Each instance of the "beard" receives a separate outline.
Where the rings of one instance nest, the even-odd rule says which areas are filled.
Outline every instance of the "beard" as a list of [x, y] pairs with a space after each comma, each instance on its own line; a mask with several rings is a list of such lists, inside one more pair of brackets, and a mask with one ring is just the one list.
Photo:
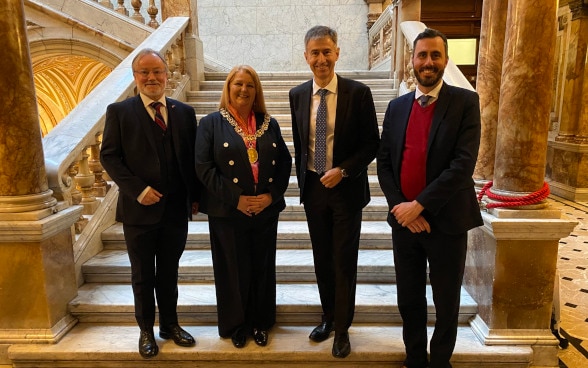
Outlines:
[[[424, 76], [422, 71], [415, 72], [415, 77], [420, 85], [424, 87], [432, 87], [436, 85], [442, 78], [444, 74], [444, 69], [440, 70], [437, 68], [428, 68], [429, 70], [433, 70], [435, 73], [431, 75]], [[428, 69], [422, 68], [423, 71]]]

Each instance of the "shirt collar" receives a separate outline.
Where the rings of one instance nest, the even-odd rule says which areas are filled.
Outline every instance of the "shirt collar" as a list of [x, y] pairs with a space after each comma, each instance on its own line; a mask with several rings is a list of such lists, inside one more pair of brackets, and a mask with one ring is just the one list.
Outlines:
[[[151, 99], [142, 93], [139, 93], [140, 97], [145, 107], [149, 106], [154, 100]], [[166, 100], [165, 95], [162, 95], [160, 99], [156, 101], [162, 102], [161, 103], [165, 106], [166, 106]]]
[[[429, 96], [430, 96], [434, 99], [437, 99], [441, 88], [442, 88], [444, 82], [442, 79], [441, 81], [434, 89], [427, 93], [425, 94]], [[417, 87], [415, 93], [415, 99], [417, 99], [417, 100], [421, 97], [419, 96], [426, 95]]]
[[318, 91], [318, 90], [323, 88], [328, 90], [331, 93], [336, 94], [337, 90], [338, 82], [338, 78], [336, 74], [331, 80], [325, 87], [321, 87], [317, 84], [315, 80], [313, 78], [313, 95], [315, 95]]

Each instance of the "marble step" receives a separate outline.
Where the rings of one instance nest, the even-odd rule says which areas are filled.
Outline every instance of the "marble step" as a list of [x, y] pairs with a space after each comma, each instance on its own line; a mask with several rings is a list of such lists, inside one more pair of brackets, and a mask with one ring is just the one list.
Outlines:
[[[214, 111], [218, 111], [219, 101], [203, 101], [201, 98], [196, 100], [189, 100], [188, 103], [195, 108], [196, 111], [200, 114], [204, 114], [209, 113]], [[278, 100], [266, 100], [266, 106], [267, 110], [271, 115], [278, 114], [285, 114], [290, 113], [290, 106], [288, 100], [276, 101]], [[378, 113], [385, 113], [387, 107], [390, 100], [386, 99], [387, 100], [375, 100], [374, 103], [375, 108]]]
[[[104, 250], [83, 264], [82, 271], [86, 283], [130, 283], [131, 279], [130, 264], [126, 250]], [[278, 249], [276, 256], [276, 276], [278, 282], [315, 282], [312, 249]], [[395, 283], [395, 276], [392, 250], [388, 249], [359, 250], [357, 279], [359, 283]], [[191, 249], [184, 252], [180, 261], [179, 274], [180, 283], [193, 282], [205, 282], [214, 280], [211, 252], [207, 249]]]
[[[375, 196], [377, 197], [372, 197], [370, 203], [363, 210], [363, 221], [386, 221], [388, 206], [385, 197]], [[287, 196], [289, 197], [285, 197], [286, 207], [280, 214], [280, 221], [306, 221], [306, 217], [303, 206], [300, 202], [299, 197]], [[200, 213], [192, 217], [194, 221], [207, 221], [207, 214]]]
[[[216, 90], [211, 90], [189, 91], [186, 94], [187, 100], [191, 102], [199, 101], [202, 102], [214, 102], [218, 104], [220, 100], [222, 91], [222, 85], [221, 88]], [[274, 88], [268, 89], [264, 89], [264, 97], [266, 101], [281, 102], [289, 103], [289, 90], [286, 85], [285, 88], [281, 89]], [[397, 96], [397, 91], [390, 88], [380, 89], [374, 89], [371, 90], [374, 101], [389, 101]]]
[[[288, 91], [313, 77], [310, 74], [308, 79], [291, 79], [287, 78], [274, 80], [261, 80], [261, 82], [264, 93], [272, 91], [281, 91], [285, 90]], [[372, 91], [383, 90], [389, 90], [396, 94], [398, 93], [398, 89], [394, 87], [394, 80], [390, 79], [356, 79], [359, 81], [369, 86]], [[199, 86], [199, 91], [221, 91], [224, 84], [224, 78], [221, 80], [208, 80], [200, 81]]]
[[[283, 72], [277, 71], [259, 71], [257, 72], [261, 82], [264, 83], [271, 81], [284, 81], [284, 80], [301, 82], [306, 81], [312, 78], [312, 74], [310, 70], [305, 71], [287, 71]], [[353, 70], [336, 71], [338, 75], [356, 80], [379, 81], [385, 81], [391, 83], [390, 75], [390, 71], [383, 71], [361, 70], [359, 71]], [[229, 72], [210, 72], [206, 71], [204, 75], [205, 81], [219, 81], [224, 82]]]
[[[310, 325], [277, 325], [271, 330], [268, 345], [261, 348], [250, 340], [243, 349], [235, 349], [230, 340], [219, 338], [216, 326], [183, 325], [197, 340], [196, 347], [186, 348], [177, 346], [170, 340], [163, 340], [156, 335], [156, 339], [160, 349], [159, 355], [149, 360], [143, 360], [137, 352], [138, 328], [133, 325], [124, 325], [80, 323], [57, 344], [14, 344], [7, 350], [14, 368], [66, 368], [81, 367], [104, 368], [139, 367], [182, 368], [251, 368], [255, 367], [276, 368], [293, 368], [368, 367], [373, 368], [400, 367], [405, 357], [402, 341], [402, 329], [398, 326], [381, 326], [356, 323], [349, 329], [352, 352], [346, 359], [333, 358], [331, 354], [332, 338], [322, 343], [315, 343], [309, 340]], [[532, 348], [525, 346], [486, 346], [480, 343], [468, 326], [459, 326], [456, 346], [452, 359], [453, 368], [521, 368], [529, 366], [533, 358]], [[428, 328], [428, 336], [432, 335], [432, 327]]]
[[[269, 111], [270, 115], [275, 118], [280, 126], [283, 135], [285, 140], [292, 136], [291, 129], [292, 123], [291, 118], [290, 111], [282, 113], [276, 113], [272, 111]], [[196, 117], [198, 121], [207, 114], [213, 111], [218, 111], [218, 107], [217, 109], [210, 111], [204, 111], [196, 110]], [[379, 125], [381, 132], [381, 126], [385, 115], [385, 111], [380, 112], [376, 112], [377, 121]], [[188, 102], [188, 104], [192, 104], [193, 100], [192, 102]]]
[[[368, 175], [368, 184], [371, 196], [384, 196], [383, 191], [382, 191], [378, 181], [377, 175]], [[289, 179], [289, 184], [285, 192], [285, 196], [299, 196], [299, 189], [297, 179], [295, 175], [291, 175]]]
[[[306, 221], [279, 221], [278, 226], [277, 245], [278, 249], [309, 249], [311, 245]], [[363, 221], [360, 239], [360, 249], [390, 249], [392, 245], [391, 242], [391, 231], [389, 225], [384, 221]], [[186, 245], [186, 249], [206, 249], [210, 247], [208, 223], [204, 221], [190, 221], [188, 225], [188, 237]], [[121, 223], [116, 223], [111, 226], [102, 232], [102, 240], [104, 249], [126, 249]]]
[[[81, 322], [104, 323], [135, 323], [132, 291], [130, 284], [112, 284], [86, 283], [78, 289], [78, 294], [69, 304], [69, 312]], [[320, 322], [322, 312], [316, 283], [277, 283], [277, 322], [287, 324], [307, 323], [312, 324]], [[356, 294], [356, 306], [354, 318], [355, 323], [376, 323], [380, 325], [393, 325], [401, 323], [396, 298], [396, 286], [392, 284], [366, 284], [358, 283]], [[182, 324], [216, 324], [216, 297], [214, 283], [199, 283], [179, 284], [178, 315]], [[459, 316], [460, 323], [465, 324], [477, 314], [477, 304], [469, 294], [462, 288]], [[430, 322], [434, 322], [435, 318], [431, 289], [427, 285], [427, 296]]]

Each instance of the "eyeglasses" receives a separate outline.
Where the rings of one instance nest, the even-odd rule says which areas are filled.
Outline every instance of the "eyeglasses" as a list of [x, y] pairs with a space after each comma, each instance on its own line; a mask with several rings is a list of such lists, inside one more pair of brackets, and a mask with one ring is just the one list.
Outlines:
[[134, 73], [138, 74], [142, 77], [144, 78], [148, 78], [150, 74], [152, 74], [157, 78], [166, 74], [168, 73], [164, 70], [150, 70], [152, 71], [145, 70], [142, 70], [138, 71], [134, 71]]

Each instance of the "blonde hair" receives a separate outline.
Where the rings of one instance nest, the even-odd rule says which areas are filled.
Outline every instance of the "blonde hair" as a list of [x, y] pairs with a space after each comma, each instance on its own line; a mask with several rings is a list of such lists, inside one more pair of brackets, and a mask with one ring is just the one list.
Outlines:
[[234, 77], [238, 72], [243, 71], [247, 73], [252, 77], [255, 87], [255, 91], [256, 91], [254, 103], [252, 108], [254, 112], [262, 113], [266, 114], [267, 112], [261, 84], [259, 77], [257, 73], [251, 66], [247, 65], [239, 65], [232, 68], [227, 77], [224, 84], [219, 105], [219, 109], [222, 108], [228, 109], [229, 101], [229, 94], [230, 84]]

